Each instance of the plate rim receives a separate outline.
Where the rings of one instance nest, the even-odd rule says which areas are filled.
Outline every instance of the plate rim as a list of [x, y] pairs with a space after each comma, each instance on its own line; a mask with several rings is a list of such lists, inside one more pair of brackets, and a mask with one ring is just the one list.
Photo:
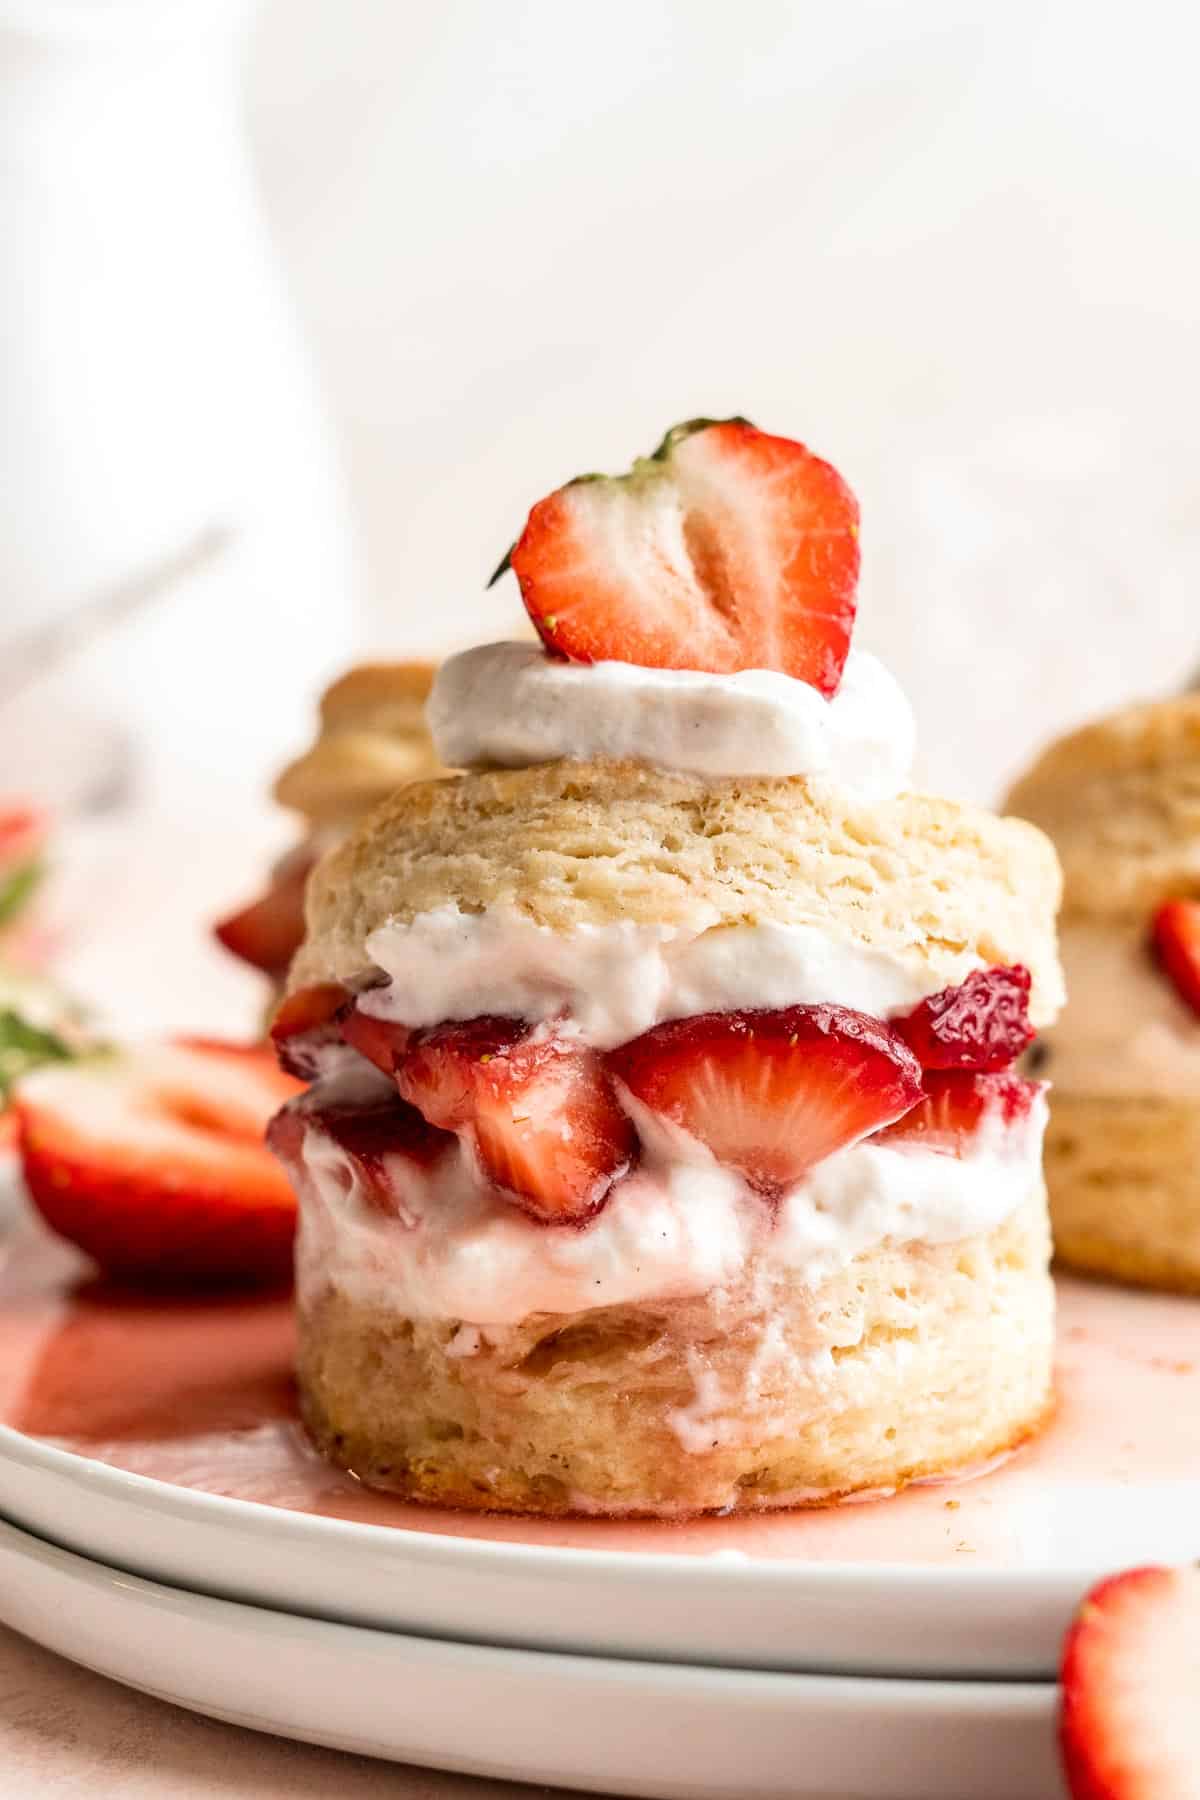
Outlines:
[[0, 1422], [0, 1458], [86, 1488], [109, 1488], [112, 1497], [184, 1519], [198, 1513], [212, 1522], [278, 1538], [281, 1532], [298, 1539], [407, 1556], [435, 1565], [460, 1567], [465, 1560], [486, 1570], [593, 1578], [630, 1578], [657, 1583], [700, 1582], [717, 1589], [786, 1583], [838, 1590], [858, 1585], [896, 1589], [906, 1584], [953, 1594], [1034, 1586], [1040, 1599], [1075, 1604], [1080, 1593], [1112, 1570], [1104, 1561], [1064, 1569], [1051, 1564], [1031, 1564], [1019, 1569], [878, 1561], [810, 1560], [802, 1557], [756, 1558], [729, 1546], [702, 1553], [673, 1554], [668, 1551], [532, 1544], [342, 1519], [189, 1487], [142, 1474], [36, 1438]]
[[[601, 1676], [637, 1674], [639, 1682], [704, 1690], [732, 1684], [749, 1692], [786, 1698], [799, 1683], [821, 1692], [834, 1704], [858, 1704], [860, 1696], [910, 1697], [928, 1705], [987, 1700], [1015, 1713], [1028, 1706], [1040, 1709], [1059, 1691], [1056, 1679], [1005, 1679], [870, 1675], [847, 1672], [763, 1670], [730, 1665], [693, 1664], [662, 1658], [627, 1657], [476, 1642], [464, 1639], [394, 1631], [378, 1627], [290, 1612], [251, 1601], [235, 1600], [137, 1574], [57, 1544], [0, 1517], [0, 1548], [24, 1554], [37, 1562], [106, 1590], [132, 1591], [146, 1602], [184, 1607], [212, 1617], [249, 1615], [288, 1637], [314, 1639], [361, 1638], [379, 1647], [401, 1645], [415, 1654], [469, 1668], [523, 1664], [530, 1668], [582, 1668]], [[0, 1596], [0, 1619], [5, 1610]]]

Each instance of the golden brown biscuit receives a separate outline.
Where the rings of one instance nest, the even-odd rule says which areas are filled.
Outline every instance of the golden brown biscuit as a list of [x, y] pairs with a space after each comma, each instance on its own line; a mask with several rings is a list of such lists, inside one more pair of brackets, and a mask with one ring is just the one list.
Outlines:
[[1200, 1105], [1193, 1102], [1143, 1098], [1088, 1097], [1059, 1091], [1054, 1095], [1046, 1143], [1046, 1166], [1056, 1250], [1060, 1259], [1073, 1268], [1139, 1285], [1200, 1294]]
[[314, 746], [281, 772], [273, 793], [280, 803], [303, 813], [315, 827], [346, 827], [400, 785], [437, 774], [441, 770], [425, 724], [424, 707], [436, 669], [423, 662], [367, 663], [351, 669], [328, 688], [320, 705], [321, 730]]
[[[310, 1288], [300, 1310], [299, 1376], [306, 1421], [324, 1453], [368, 1482], [432, 1504], [556, 1515], [579, 1511], [661, 1515], [826, 1504], [853, 1492], [887, 1490], [992, 1458], [1035, 1432], [1049, 1410], [1053, 1317], [1044, 1198], [1040, 1190], [990, 1234], [947, 1245], [885, 1243], [812, 1288], [798, 1279], [761, 1283], [753, 1267], [737, 1287], [693, 1298], [532, 1317], [515, 1327], [487, 1329], [473, 1355], [460, 1353], [457, 1321], [413, 1320], [355, 1299], [333, 1286]], [[698, 1379], [726, 1399], [718, 1417], [697, 1409]], [[779, 1355], [763, 1370], [764, 1331]]]
[[1064, 870], [1064, 910], [1112, 918], [1146, 919], [1164, 899], [1200, 894], [1200, 693], [1134, 706], [1075, 732], [1049, 748], [1011, 790], [1006, 809], [1039, 825], [1055, 842]]
[[1031, 826], [928, 796], [907, 795], [874, 808], [857, 806], [801, 779], [712, 779], [661, 772], [635, 763], [582, 764], [563, 761], [524, 770], [484, 772], [414, 785], [394, 794], [315, 870], [308, 887], [306, 943], [292, 971], [292, 988], [323, 980], [351, 981], [371, 967], [364, 942], [378, 926], [450, 904], [472, 912], [501, 904], [559, 932], [622, 920], [700, 928], [719, 922], [808, 924], [928, 967], [948, 986], [977, 965], [1023, 962], [1033, 971], [1032, 1015], [1038, 1024], [1055, 1017], [1063, 995], [1053, 929], [1061, 879], [1051, 845]]
[[1043, 1067], [1052, 1084], [1046, 1164], [1056, 1250], [1062, 1262], [1088, 1272], [1169, 1289], [1200, 1291], [1200, 1024], [1151, 952], [1151, 922], [1158, 907], [1168, 899], [1200, 895], [1200, 693], [1125, 708], [1051, 745], [1009, 794], [1008, 807], [1038, 823], [1055, 840], [1064, 868], [1063, 947], [1071, 976], [1067, 1010], [1043, 1043]]
[[[437, 1178], [402, 1173], [393, 1223], [320, 1109], [339, 1105], [338, 1077], [288, 1154], [301, 1204], [298, 1371], [305, 1415], [320, 1447], [366, 1480], [428, 1502], [557, 1514], [576, 1510], [663, 1515], [820, 1503], [983, 1462], [1034, 1431], [1049, 1407], [1053, 1308], [1045, 1201], [1034, 1138], [971, 1175], [958, 1242], [887, 1239], [855, 1255], [855, 1239], [826, 1263], [782, 1252], [768, 1213], [757, 1212], [744, 1259], [717, 1263], [672, 1249], [652, 1299], [591, 1306], [592, 1285], [567, 1287], [569, 1311], [528, 1311], [556, 1289], [523, 1288], [512, 1259], [542, 1253], [513, 1238], [511, 1204], [479, 1172], [477, 1139], [463, 1139]], [[952, 985], [979, 964], [1024, 962], [1033, 971], [1035, 1016], [1053, 1018], [1062, 992], [1053, 930], [1061, 877], [1049, 842], [1032, 826], [913, 794], [868, 809], [802, 779], [709, 780], [626, 763], [560, 763], [418, 783], [392, 795], [315, 871], [308, 888], [308, 939], [291, 975], [292, 988], [371, 975], [367, 941], [375, 929], [442, 908], [507, 909], [559, 935], [626, 921], [702, 931], [717, 924], [797, 924], [907, 963], [935, 985]], [[733, 1179], [698, 1222], [704, 1179], [685, 1156], [663, 1174], [642, 1123], [636, 1154], [669, 1238], [680, 1205], [686, 1233], [740, 1233], [748, 1190]], [[554, 1255], [574, 1268], [594, 1254], [597, 1280], [642, 1278], [643, 1260], [619, 1219], [614, 1238], [559, 1235]], [[864, 1206], [890, 1205], [892, 1185], [912, 1182], [911, 1165], [877, 1168], [875, 1148], [859, 1168]], [[438, 1286], [445, 1271], [482, 1270], [485, 1288]], [[925, 1193], [910, 1188], [894, 1216], [918, 1218]], [[391, 1299], [401, 1278], [434, 1316]], [[995, 1229], [981, 1230], [976, 1179], [985, 1188]]]

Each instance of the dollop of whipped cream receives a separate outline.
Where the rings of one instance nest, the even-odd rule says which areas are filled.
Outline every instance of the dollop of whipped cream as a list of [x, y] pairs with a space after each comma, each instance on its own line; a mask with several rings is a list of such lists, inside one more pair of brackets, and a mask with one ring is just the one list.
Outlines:
[[707, 776], [802, 776], [826, 780], [868, 804], [889, 798], [906, 786], [914, 754], [915, 728], [911, 708], [899, 684], [872, 654], [851, 649], [837, 693], [829, 700], [810, 684], [773, 670], [749, 670], [726, 674], [651, 668], [615, 661], [576, 665], [547, 655], [540, 646], [504, 641], [477, 647], [449, 659], [439, 671], [426, 709], [437, 754], [448, 767], [523, 767], [555, 760], [636, 760], [671, 770]]
[[[385, 923], [366, 939], [367, 954], [389, 981], [362, 993], [358, 1004], [367, 1014], [419, 1028], [489, 1012], [538, 1022], [566, 1016], [571, 1031], [595, 1048], [610, 1049], [667, 1020], [740, 1008], [836, 1003], [882, 1018], [911, 1007], [946, 982], [918, 960], [885, 953], [809, 925], [763, 922], [752, 924], [697, 923], [691, 928], [621, 920], [559, 934], [504, 906], [473, 915], [445, 905], [406, 922]], [[961, 979], [976, 960], [964, 952]]]
[[1045, 1101], [1040, 1096], [1026, 1118], [1007, 1125], [999, 1116], [986, 1120], [963, 1155], [864, 1140], [824, 1159], [772, 1209], [700, 1145], [633, 1105], [643, 1144], [643, 1162], [613, 1192], [595, 1219], [580, 1228], [550, 1228], [532, 1221], [487, 1185], [466, 1146], [456, 1146], [428, 1171], [397, 1155], [383, 1160], [396, 1211], [385, 1214], [363, 1190], [351, 1158], [313, 1121], [290, 1171], [302, 1200], [297, 1279], [301, 1305], [331, 1284], [357, 1299], [412, 1317], [451, 1319], [476, 1327], [512, 1325], [538, 1313], [574, 1314], [594, 1307], [700, 1295], [742, 1281], [753, 1270], [818, 1284], [862, 1252], [885, 1241], [954, 1242], [988, 1232], [1039, 1191]]

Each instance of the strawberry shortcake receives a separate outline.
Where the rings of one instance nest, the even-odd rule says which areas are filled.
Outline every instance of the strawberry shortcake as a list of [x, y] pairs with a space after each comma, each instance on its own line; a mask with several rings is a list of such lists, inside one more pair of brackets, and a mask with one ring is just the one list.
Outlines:
[[820, 1503], [979, 1467], [1035, 1431], [1050, 1405], [1053, 1306], [1041, 1161], [1043, 1091], [1013, 1066], [1062, 999], [1054, 926], [1060, 876], [1051, 846], [1034, 827], [906, 791], [913, 722], [902, 693], [875, 658], [850, 646], [859, 562], [857, 505], [838, 473], [803, 447], [738, 420], [680, 426], [628, 476], [573, 482], [536, 506], [509, 559], [543, 645], [486, 645], [443, 666], [428, 709], [439, 756], [467, 772], [399, 790], [313, 872], [304, 942], [273, 1030], [285, 1065], [311, 1082], [270, 1130], [299, 1195], [299, 1380], [306, 1420], [320, 1448], [368, 1482], [418, 1500], [475, 1508], [668, 1516]]
[[1156, 1287], [1200, 1293], [1200, 693], [1127, 707], [1052, 744], [1012, 791], [1009, 804], [1044, 828], [1058, 844], [1065, 880], [1062, 947], [1071, 1000], [1056, 1028], [1038, 1049], [1037, 1060], [1054, 1087], [1045, 1162], [1056, 1247], [1062, 1261], [1091, 1272]]
[[304, 829], [300, 841], [275, 864], [266, 891], [216, 925], [218, 940], [237, 957], [263, 972], [278, 988], [303, 937], [305, 884], [318, 856], [338, 842], [368, 810], [401, 784], [440, 772], [423, 716], [434, 674], [433, 664], [411, 661], [366, 663], [350, 669], [329, 687], [321, 698], [319, 734], [309, 749], [279, 773], [273, 798], [302, 817]]

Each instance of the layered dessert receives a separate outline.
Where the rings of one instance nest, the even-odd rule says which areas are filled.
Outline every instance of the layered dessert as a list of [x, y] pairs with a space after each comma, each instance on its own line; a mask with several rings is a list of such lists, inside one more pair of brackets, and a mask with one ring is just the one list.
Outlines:
[[1041, 1157], [1043, 1089], [1013, 1065], [1063, 998], [1054, 937], [1060, 875], [1052, 848], [1033, 826], [905, 791], [914, 730], [905, 697], [877, 660], [850, 646], [859, 562], [857, 505], [837, 473], [808, 450], [739, 421], [678, 427], [630, 476], [574, 482], [537, 505], [509, 558], [543, 645], [486, 645], [443, 666], [428, 705], [436, 751], [466, 773], [397, 791], [313, 872], [305, 937], [273, 1030], [284, 1064], [312, 1083], [270, 1130], [298, 1193], [299, 1383], [306, 1420], [321, 1449], [369, 1483], [427, 1502], [543, 1513], [683, 1514], [822, 1503], [982, 1466], [1036, 1430], [1051, 1401], [1052, 1300]]
[[1062, 950], [1071, 1002], [1037, 1053], [1039, 1070], [1052, 1080], [1053, 1098], [1047, 1145], [1047, 1172], [1057, 1255], [1082, 1270], [1155, 1287], [1200, 1292], [1200, 693], [1128, 707], [1053, 744], [1014, 788], [1008, 804], [1046, 829], [1057, 844], [1065, 873]]
[[303, 825], [298, 841], [273, 867], [265, 891], [214, 927], [218, 940], [238, 958], [264, 973], [277, 989], [304, 935], [304, 893], [309, 873], [321, 855], [341, 840], [356, 822], [396, 786], [440, 772], [423, 715], [435, 671], [431, 663], [407, 661], [366, 663], [352, 668], [331, 685], [321, 698], [318, 736], [308, 750], [281, 771], [273, 790], [276, 801], [299, 815]]

